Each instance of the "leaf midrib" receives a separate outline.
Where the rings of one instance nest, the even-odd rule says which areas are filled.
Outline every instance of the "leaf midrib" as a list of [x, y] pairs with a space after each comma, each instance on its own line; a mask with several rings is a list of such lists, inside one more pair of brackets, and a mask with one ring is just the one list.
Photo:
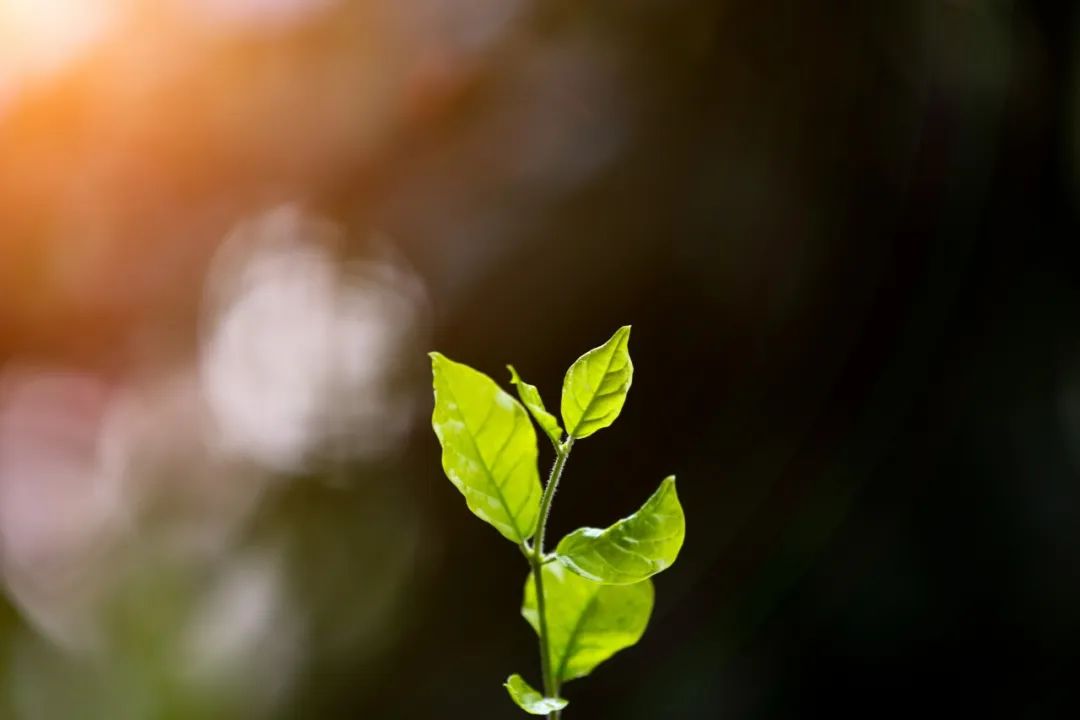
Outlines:
[[585, 619], [592, 611], [598, 600], [600, 590], [597, 590], [592, 596], [575, 623], [560, 663], [559, 671], [556, 676], [560, 683], [564, 681], [564, 676], [570, 657], [577, 648], [578, 642]]
[[586, 422], [590, 411], [593, 405], [599, 397], [599, 389], [603, 382], [603, 378], [609, 373], [615, 356], [626, 337], [620, 339], [609, 355], [604, 371], [601, 376], [600, 382], [596, 386], [591, 388], [593, 393], [587, 405], [583, 408], [580, 416], [571, 433], [568, 428], [567, 432], [572, 435], [576, 434], [580, 429], [582, 424]]
[[[517, 536], [519, 542], [526, 537], [518, 525], [517, 517], [511, 511], [505, 498], [502, 486], [496, 481], [493, 474], [480, 450], [473, 432], [458, 400], [448, 381], [445, 385], [447, 393], [451, 396], [457, 409], [456, 414], [460, 417], [462, 424], [465, 428], [470, 442], [491, 485], [497, 490], [496, 496]], [[509, 438], [503, 445], [500, 454], [509, 442]], [[493, 408], [489, 413], [488, 418], [493, 411]], [[512, 429], [509, 437], [513, 435]]]

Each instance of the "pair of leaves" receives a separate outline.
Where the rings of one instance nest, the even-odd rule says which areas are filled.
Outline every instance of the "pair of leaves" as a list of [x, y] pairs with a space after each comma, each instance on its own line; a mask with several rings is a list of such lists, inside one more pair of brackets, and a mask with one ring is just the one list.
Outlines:
[[[621, 412], [632, 381], [633, 366], [628, 349], [630, 326], [623, 326], [606, 343], [586, 353], [571, 365], [564, 379], [561, 403], [561, 412], [567, 435], [575, 439], [582, 439], [612, 424]], [[561, 445], [564, 432], [558, 421], [546, 408], [536, 387], [523, 381], [512, 366], [508, 366], [512, 383], [516, 385], [523, 403], [557, 448]]]
[[[447, 476], [460, 491], [473, 513], [495, 527], [503, 536], [519, 545], [530, 538], [536, 530], [541, 492], [537, 465], [536, 433], [522, 405], [484, 374], [437, 353], [431, 353], [435, 402], [432, 425], [442, 447], [442, 465]], [[634, 369], [628, 353], [629, 326], [620, 328], [609, 341], [579, 358], [567, 372], [563, 387], [562, 414], [570, 438], [583, 438], [614, 422], [623, 407]], [[513, 367], [510, 374], [526, 406], [557, 448], [561, 448], [563, 430], [554, 416], [547, 412], [537, 389], [520, 379]]]
[[[619, 651], [636, 644], [644, 632], [652, 612], [654, 591], [650, 577], [672, 565], [680, 550], [685, 537], [685, 518], [676, 493], [674, 477], [669, 477], [637, 512], [605, 529], [582, 528], [565, 537], [556, 548], [557, 563], [548, 563], [542, 567], [551, 674], [557, 685], [587, 675], [598, 665]], [[539, 611], [537, 605], [535, 576], [531, 573], [526, 585], [522, 614], [540, 635]]]

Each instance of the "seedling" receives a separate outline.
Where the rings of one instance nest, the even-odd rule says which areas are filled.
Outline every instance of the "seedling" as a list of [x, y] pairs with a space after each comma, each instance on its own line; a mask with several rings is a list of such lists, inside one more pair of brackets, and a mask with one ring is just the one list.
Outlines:
[[[611, 425], [620, 414], [631, 386], [633, 367], [628, 348], [630, 327], [625, 325], [606, 342], [575, 360], [564, 377], [561, 402], [562, 423], [546, 409], [537, 388], [523, 381], [512, 366], [508, 371], [521, 399], [520, 403], [484, 374], [435, 352], [431, 353], [435, 402], [432, 425], [442, 447], [442, 465], [446, 475], [463, 495], [470, 510], [519, 547], [531, 568], [524, 589], [522, 615], [538, 634], [543, 693], [535, 689], [516, 673], [504, 683], [513, 701], [525, 712], [558, 720], [567, 703], [560, 695], [564, 683], [585, 676], [615, 653], [638, 643], [649, 621], [655, 596], [651, 576], [673, 564], [685, 539], [685, 518], [676, 493], [674, 476], [667, 478], [637, 512], [605, 529], [581, 528], [563, 538], [551, 554], [544, 551], [545, 531], [555, 494], [574, 444]], [[555, 446], [555, 460], [546, 485], [541, 487], [537, 463], [537, 436], [529, 414]]]

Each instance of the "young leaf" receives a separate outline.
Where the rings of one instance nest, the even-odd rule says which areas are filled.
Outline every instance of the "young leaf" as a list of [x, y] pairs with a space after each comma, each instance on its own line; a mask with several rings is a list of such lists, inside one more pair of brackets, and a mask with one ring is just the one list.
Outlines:
[[520, 708], [533, 715], [546, 715], [564, 709], [569, 702], [561, 698], [551, 698], [545, 697], [539, 692], [533, 688], [518, 674], [512, 674], [504, 685], [513, 700]]
[[508, 539], [519, 544], [533, 535], [537, 522], [541, 489], [537, 467], [537, 444], [535, 431], [523, 407], [485, 375], [465, 365], [454, 362], [439, 353], [431, 353], [435, 402], [432, 425], [442, 447], [442, 465], [447, 476], [465, 497], [468, 506], [473, 513], [493, 526]]
[[562, 443], [563, 431], [556, 418], [547, 411], [537, 388], [523, 381], [512, 365], [507, 365], [511, 375], [511, 382], [517, 387], [519, 395], [523, 403], [557, 448]]
[[[594, 668], [617, 652], [635, 644], [645, 631], [653, 607], [654, 591], [650, 580], [631, 585], [603, 585], [592, 582], [568, 571], [559, 563], [550, 563], [542, 567], [547, 621], [549, 653], [553, 675], [559, 683], [588, 675]], [[539, 635], [540, 629], [534, 577], [531, 573], [526, 583], [522, 614]]]
[[637, 512], [605, 529], [582, 528], [566, 536], [556, 547], [556, 556], [560, 562], [575, 573], [595, 582], [617, 585], [625, 585], [639, 582], [665, 569], [674, 562], [682, 546], [685, 535], [685, 517], [675, 489], [675, 477], [671, 476], [664, 480], [656, 491]]
[[612, 424], [620, 413], [632, 381], [633, 367], [628, 350], [630, 326], [623, 326], [606, 343], [584, 354], [569, 368], [564, 379], [561, 403], [561, 413], [568, 435], [576, 439], [584, 438]]

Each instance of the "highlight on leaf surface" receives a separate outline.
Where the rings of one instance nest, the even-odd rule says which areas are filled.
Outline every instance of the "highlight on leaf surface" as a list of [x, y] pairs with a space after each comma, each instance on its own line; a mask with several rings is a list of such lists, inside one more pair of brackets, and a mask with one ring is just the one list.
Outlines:
[[669, 567], [676, 559], [685, 539], [685, 516], [676, 492], [674, 475], [663, 481], [655, 492], [638, 511], [605, 529], [581, 528], [563, 538], [556, 548], [556, 556], [560, 562], [575, 573], [595, 582], [620, 585], [636, 583]]
[[[636, 644], [645, 631], [653, 608], [654, 590], [650, 579], [631, 585], [602, 585], [585, 579], [567, 570], [557, 562], [542, 567], [548, 632], [548, 645], [553, 677], [560, 683], [588, 675], [594, 668], [617, 652]], [[539, 635], [540, 629], [534, 577], [531, 573], [526, 583], [522, 614]]]
[[442, 466], [448, 478], [464, 496], [471, 511], [513, 542], [520, 544], [535, 533], [538, 518], [541, 489], [537, 465], [537, 444], [535, 431], [523, 407], [487, 376], [463, 364], [457, 363], [436, 352], [431, 354], [435, 402], [432, 425], [442, 447]]
[[534, 386], [522, 380], [512, 365], [507, 366], [511, 376], [511, 382], [517, 387], [519, 396], [522, 402], [545, 433], [557, 447], [562, 443], [563, 430], [555, 416], [546, 410], [538, 389]]
[[565, 375], [561, 401], [561, 413], [567, 434], [576, 439], [582, 439], [612, 424], [621, 412], [632, 381], [633, 367], [628, 349], [631, 326], [623, 326], [603, 345], [587, 352], [572, 364]]
[[545, 715], [564, 709], [569, 702], [561, 698], [548, 698], [532, 687], [518, 674], [512, 674], [504, 684], [510, 696], [517, 705], [528, 713], [535, 715]]

